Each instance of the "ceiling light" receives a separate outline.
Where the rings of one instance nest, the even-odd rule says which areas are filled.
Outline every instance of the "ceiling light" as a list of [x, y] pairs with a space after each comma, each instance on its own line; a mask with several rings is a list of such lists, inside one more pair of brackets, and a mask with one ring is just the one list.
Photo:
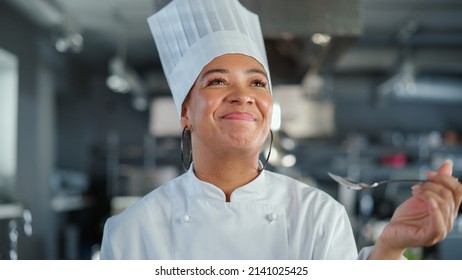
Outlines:
[[314, 33], [311, 38], [312, 42], [318, 45], [319, 45], [323, 46], [328, 44], [331, 40], [331, 36], [327, 34], [318, 33]]
[[131, 88], [132, 88], [129, 82], [124, 60], [121, 57], [117, 56], [110, 60], [109, 65], [109, 75], [106, 80], [106, 84], [109, 88], [115, 92], [122, 93], [126, 93], [130, 92]]
[[280, 142], [281, 145], [284, 149], [289, 151], [294, 149], [296, 146], [296, 144], [294, 140], [288, 137], [283, 137], [285, 138], [281, 138]]
[[76, 33], [70, 33], [63, 36], [57, 38], [55, 42], [55, 46], [56, 50], [63, 53], [69, 51], [74, 53], [78, 53], [82, 51], [83, 47], [83, 42], [84, 40], [82, 35], [78, 33], [74, 32]]
[[106, 85], [112, 90], [115, 92], [122, 93], [124, 94], [129, 92], [131, 88], [129, 83], [124, 77], [117, 75], [110, 75], [107, 79], [106, 81]]
[[283, 156], [281, 160], [281, 165], [285, 167], [290, 167], [294, 166], [296, 162], [296, 158], [295, 156], [291, 154], [286, 154], [288, 155]]

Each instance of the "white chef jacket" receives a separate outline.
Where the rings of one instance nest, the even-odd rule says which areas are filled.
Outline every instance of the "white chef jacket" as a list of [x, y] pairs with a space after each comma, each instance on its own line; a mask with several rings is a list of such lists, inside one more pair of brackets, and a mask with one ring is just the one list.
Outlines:
[[[100, 258], [105, 259], [335, 259], [354, 259], [358, 257], [357, 250], [350, 223], [344, 207], [325, 192], [283, 175], [264, 171], [253, 181], [235, 190], [230, 197], [230, 202], [226, 202], [225, 195], [220, 188], [196, 178], [192, 165], [188, 172], [157, 188], [119, 214], [108, 219], [105, 225]], [[368, 252], [362, 253], [359, 258], [367, 258]]]

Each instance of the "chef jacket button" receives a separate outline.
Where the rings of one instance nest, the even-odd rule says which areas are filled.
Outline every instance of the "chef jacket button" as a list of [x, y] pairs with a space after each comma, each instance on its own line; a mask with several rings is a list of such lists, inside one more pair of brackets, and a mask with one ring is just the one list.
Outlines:
[[272, 214], [268, 214], [267, 218], [270, 223], [276, 221], [278, 219], [278, 215], [275, 213], [270, 213]]
[[189, 223], [190, 221], [190, 216], [186, 214], [187, 215], [184, 215], [182, 219], [184, 223]]

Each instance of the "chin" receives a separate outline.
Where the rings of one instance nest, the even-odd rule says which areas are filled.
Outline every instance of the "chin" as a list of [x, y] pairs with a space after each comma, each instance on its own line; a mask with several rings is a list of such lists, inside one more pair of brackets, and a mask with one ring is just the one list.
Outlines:
[[262, 146], [264, 143], [265, 139], [261, 140], [259, 140], [258, 136], [252, 135], [251, 136], [241, 137], [235, 137], [231, 136], [229, 139], [228, 145], [236, 149], [249, 150], [254, 150], [259, 151]]

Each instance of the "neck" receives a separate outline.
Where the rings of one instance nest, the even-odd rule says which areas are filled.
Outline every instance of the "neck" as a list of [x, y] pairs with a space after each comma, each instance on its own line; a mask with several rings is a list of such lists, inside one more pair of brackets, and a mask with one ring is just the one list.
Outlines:
[[241, 156], [235, 158], [211, 156], [203, 156], [205, 153], [198, 153], [198, 155], [194, 154], [194, 171], [196, 176], [201, 180], [212, 184], [221, 189], [225, 193], [226, 199], [229, 203], [232, 192], [236, 189], [252, 181], [259, 175], [258, 168], [258, 154], [249, 157]]

